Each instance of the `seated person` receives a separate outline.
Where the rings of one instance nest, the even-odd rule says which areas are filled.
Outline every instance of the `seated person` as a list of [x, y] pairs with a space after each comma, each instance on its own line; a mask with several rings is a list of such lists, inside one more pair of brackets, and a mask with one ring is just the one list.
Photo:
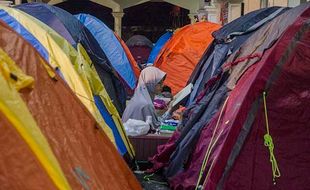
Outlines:
[[152, 127], [160, 127], [160, 122], [157, 117], [153, 103], [155, 95], [162, 93], [163, 82], [165, 79], [166, 73], [155, 67], [151, 67], [144, 68], [140, 75], [137, 87], [132, 98], [129, 102], [124, 112], [121, 120], [125, 123], [127, 120], [132, 119], [146, 121], [147, 117], [150, 116], [152, 117]]

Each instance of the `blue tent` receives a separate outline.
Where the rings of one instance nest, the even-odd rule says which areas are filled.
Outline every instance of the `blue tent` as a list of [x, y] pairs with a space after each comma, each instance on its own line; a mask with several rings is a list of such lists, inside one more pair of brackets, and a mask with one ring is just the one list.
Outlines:
[[[108, 92], [108, 93], [119, 113], [122, 114], [125, 108], [126, 100], [126, 94], [124, 86], [118, 77], [114, 74], [115, 72], [110, 62], [107, 58], [105, 54], [100, 47], [96, 40], [88, 30], [88, 29], [81, 24], [75, 17], [66, 11], [54, 6], [49, 5], [42, 3], [30, 3], [28, 4], [24, 4], [14, 7], [36, 18], [48, 25], [58, 32], [62, 32], [61, 35], [65, 36], [66, 39], [71, 38], [67, 35], [69, 33], [74, 42], [72, 42], [73, 47], [76, 43], [81, 43], [86, 50], [92, 61], [102, 81]], [[65, 26], [65, 30], [63, 30]]]
[[172, 37], [173, 33], [171, 32], [167, 32], [159, 38], [152, 50], [148, 59], [147, 63], [151, 63], [153, 64], [156, 59], [157, 55], [158, 55], [162, 48], [171, 37]]
[[137, 81], [130, 63], [126, 55], [126, 54], [117, 38], [115, 37], [114, 32], [107, 27], [103, 22], [96, 18], [90, 15], [86, 14], [79, 14], [74, 16], [90, 31], [97, 41], [111, 63], [114, 68], [127, 83], [132, 90], [135, 88]]

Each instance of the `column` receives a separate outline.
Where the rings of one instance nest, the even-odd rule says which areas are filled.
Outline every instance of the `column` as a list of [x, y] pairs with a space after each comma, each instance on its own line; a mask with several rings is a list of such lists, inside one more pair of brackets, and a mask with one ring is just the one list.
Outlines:
[[195, 17], [196, 15], [197, 17], [197, 13], [189, 13], [188, 16], [190, 19], [192, 24], [196, 22]]
[[21, 4], [21, 0], [16, 0], [14, 1], [15, 5], [20, 5]]
[[122, 18], [124, 15], [124, 13], [122, 12], [112, 12], [112, 14], [114, 18], [114, 30], [116, 34], [120, 37], [121, 37], [122, 27]]

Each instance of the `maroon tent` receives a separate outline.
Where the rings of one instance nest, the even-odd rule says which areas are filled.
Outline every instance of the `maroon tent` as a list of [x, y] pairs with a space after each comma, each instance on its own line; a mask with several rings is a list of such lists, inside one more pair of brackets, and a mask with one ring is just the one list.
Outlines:
[[130, 51], [134, 58], [137, 62], [140, 67], [147, 62], [149, 56], [152, 50], [153, 46], [152, 42], [149, 39], [142, 35], [135, 35], [126, 41], [126, 44], [130, 50]]
[[260, 189], [302, 190], [308, 188], [310, 165], [310, 153], [309, 149], [310, 141], [310, 56], [310, 2], [291, 10], [278, 17], [255, 33], [238, 51], [229, 58], [224, 66], [224, 71], [230, 71], [230, 76], [226, 85], [231, 91], [228, 97], [218, 112], [202, 131], [196, 147], [183, 172], [170, 178], [170, 184], [175, 189], [194, 189], [196, 185], [208, 190], [219, 189], [236, 189], [241, 190]]

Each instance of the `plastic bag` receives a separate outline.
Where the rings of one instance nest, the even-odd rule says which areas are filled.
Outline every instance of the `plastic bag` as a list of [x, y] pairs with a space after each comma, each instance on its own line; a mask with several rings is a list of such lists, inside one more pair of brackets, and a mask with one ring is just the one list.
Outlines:
[[124, 127], [127, 135], [130, 136], [138, 136], [147, 134], [150, 129], [150, 125], [147, 123], [143, 121], [139, 120], [129, 119], [125, 124], [124, 122]]

